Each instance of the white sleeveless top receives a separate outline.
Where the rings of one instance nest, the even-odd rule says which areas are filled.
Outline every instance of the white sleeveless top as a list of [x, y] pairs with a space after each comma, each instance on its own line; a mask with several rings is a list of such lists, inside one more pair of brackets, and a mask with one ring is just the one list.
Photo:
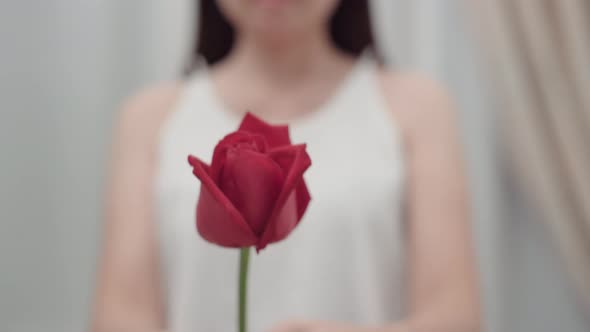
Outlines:
[[[404, 294], [404, 237], [402, 220], [403, 172], [404, 161], [399, 133], [381, 91], [377, 77], [377, 67], [372, 58], [363, 55], [329, 101], [309, 115], [289, 124], [293, 143], [305, 143], [313, 164], [304, 176], [313, 200], [300, 224], [286, 240], [269, 246], [258, 254], [251, 254], [248, 296], [248, 324], [250, 332], [261, 332], [284, 320], [297, 319], [347, 322], [362, 325], [374, 325], [399, 320], [403, 314]], [[159, 168], [155, 184], [157, 215], [168, 324], [170, 331], [236, 331], [238, 292], [238, 250], [218, 247], [201, 239], [195, 230], [195, 209], [200, 185], [187, 163], [187, 155], [193, 154], [209, 162], [215, 145], [223, 136], [237, 128], [241, 118], [225, 109], [215, 93], [205, 69], [195, 73], [187, 82], [179, 103], [162, 128], [159, 144]]]

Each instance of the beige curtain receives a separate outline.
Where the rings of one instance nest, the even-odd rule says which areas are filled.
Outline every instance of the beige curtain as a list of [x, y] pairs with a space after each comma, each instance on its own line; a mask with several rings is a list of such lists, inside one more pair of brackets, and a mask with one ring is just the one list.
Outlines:
[[579, 286], [584, 297], [590, 305], [590, 0], [482, 0], [469, 3], [475, 13], [476, 23], [483, 33], [483, 49], [488, 56], [490, 72], [496, 80], [502, 102], [501, 113], [502, 124], [514, 165], [525, 187], [536, 200], [540, 214], [549, 225], [563, 253], [571, 274]]

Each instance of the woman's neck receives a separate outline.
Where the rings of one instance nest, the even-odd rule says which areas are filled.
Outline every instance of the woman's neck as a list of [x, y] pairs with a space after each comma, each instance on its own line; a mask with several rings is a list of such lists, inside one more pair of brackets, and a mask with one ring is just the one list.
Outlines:
[[285, 40], [278, 42], [270, 43], [241, 35], [236, 41], [230, 55], [219, 64], [211, 76], [222, 100], [229, 109], [248, 109], [265, 118], [280, 119], [294, 119], [306, 110], [316, 109], [330, 96], [354, 64], [354, 57], [345, 54], [333, 46], [328, 35], [317, 32], [308, 34], [305, 38]]
[[266, 40], [245, 34], [238, 36], [233, 50], [227, 61], [234, 66], [250, 73], [254, 73], [272, 81], [280, 81], [285, 80], [290, 81], [299, 77], [305, 76], [341, 56], [339, 52], [332, 44], [327, 31], [323, 30], [307, 34], [301, 38], [295, 37], [278, 41], [274, 40]]

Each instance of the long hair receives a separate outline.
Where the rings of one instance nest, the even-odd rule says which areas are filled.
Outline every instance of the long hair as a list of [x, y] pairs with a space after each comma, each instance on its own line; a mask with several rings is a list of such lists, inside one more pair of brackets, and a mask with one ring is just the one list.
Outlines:
[[[220, 11], [215, 0], [200, 0], [200, 6], [197, 30], [195, 34], [194, 46], [189, 59], [186, 73], [191, 72], [198, 64], [202, 57], [208, 65], [215, 64], [228, 55], [234, 45], [235, 33], [233, 28]], [[366, 49], [370, 49], [380, 61], [378, 51], [375, 46], [369, 10], [368, 0], [341, 0], [329, 22], [329, 30], [332, 41], [338, 48], [347, 53], [358, 56]]]

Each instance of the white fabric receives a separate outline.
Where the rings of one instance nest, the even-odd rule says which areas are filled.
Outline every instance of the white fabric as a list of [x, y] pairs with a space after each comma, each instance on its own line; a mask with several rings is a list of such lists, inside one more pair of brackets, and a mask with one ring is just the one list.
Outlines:
[[[401, 221], [403, 186], [403, 153], [398, 130], [378, 86], [376, 66], [371, 58], [362, 57], [328, 101], [321, 108], [290, 124], [292, 141], [299, 143], [306, 142], [313, 164], [305, 176], [312, 198], [308, 211], [296, 230], [283, 242], [271, 245], [257, 255], [251, 255], [249, 287], [249, 326], [252, 332], [263, 331], [282, 320], [296, 318], [331, 320], [367, 324], [375, 324], [397, 320], [403, 313], [403, 225]], [[184, 94], [173, 113], [162, 127], [159, 150], [159, 173], [156, 179], [156, 194], [163, 266], [167, 295], [168, 322], [172, 331], [234, 331], [236, 325], [238, 250], [218, 247], [201, 239], [195, 229], [195, 208], [200, 185], [185, 160], [189, 153], [210, 161], [214, 146], [223, 136], [237, 128], [240, 117], [223, 108], [208, 79], [205, 69], [193, 75], [186, 85]]]

